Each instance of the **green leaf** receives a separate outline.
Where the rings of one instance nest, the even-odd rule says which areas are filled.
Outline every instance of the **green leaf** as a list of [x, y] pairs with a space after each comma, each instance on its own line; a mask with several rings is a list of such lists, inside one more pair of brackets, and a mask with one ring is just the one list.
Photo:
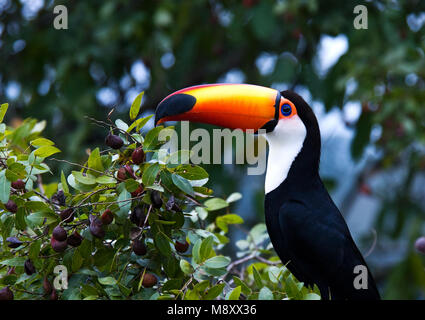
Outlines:
[[98, 280], [100, 284], [105, 285], [110, 285], [112, 286], [117, 284], [117, 282], [115, 278], [108, 276], [107, 277], [99, 278]]
[[118, 202], [119, 211], [117, 212], [117, 216], [122, 219], [123, 219], [127, 218], [128, 214], [128, 213], [130, 210], [132, 201], [128, 199], [131, 199], [131, 195], [128, 191], [124, 189], [119, 195], [118, 200], [117, 198]]
[[78, 271], [81, 267], [83, 263], [83, 259], [81, 255], [78, 250], [75, 250], [75, 251], [72, 258], [72, 271], [74, 272]]
[[65, 193], [69, 193], [69, 189], [66, 178], [63, 171], [61, 171], [61, 180], [62, 188], [64, 192]]
[[267, 287], [264, 287], [260, 290], [258, 298], [260, 300], [272, 300], [274, 299], [272, 291]]
[[103, 172], [104, 170], [100, 154], [100, 151], [98, 147], [91, 152], [89, 157], [88, 160], [88, 167], [91, 169], [93, 169], [97, 171], [90, 170], [89, 173], [93, 174], [95, 176], [99, 176], [100, 173], [95, 171]]
[[255, 267], [256, 266], [252, 266], [252, 270], [255, 283], [258, 288], [261, 288], [262, 286], [262, 280], [260, 275], [258, 271]]
[[188, 275], [192, 274], [194, 271], [194, 269], [191, 264], [187, 261], [183, 259], [181, 259], [180, 262], [180, 267], [183, 272]]
[[235, 214], [225, 214], [227, 215], [219, 216], [216, 219], [216, 223], [219, 228], [226, 232], [228, 231], [228, 229], [227, 225], [230, 224], [240, 224], [244, 222], [243, 219], [239, 216]]
[[36, 260], [37, 259], [40, 252], [42, 242], [40, 241], [42, 240], [35, 240], [37, 241], [33, 241], [30, 247], [28, 254], [29, 259], [34, 260]]
[[229, 264], [231, 260], [227, 257], [223, 256], [215, 256], [211, 258], [207, 260], [206, 260], [204, 265], [209, 268], [213, 268], [213, 269], [225, 267]]
[[23, 266], [27, 258], [25, 257], [16, 257], [14, 258], [13, 258], [1, 261], [0, 262], [1, 265], [14, 266]]
[[249, 295], [253, 292], [252, 291], [245, 282], [238, 278], [239, 277], [234, 276], [232, 277], [234, 281], [234, 282], [237, 286], [241, 286], [242, 292], [243, 293], [248, 296]]
[[204, 298], [207, 300], [212, 300], [219, 296], [222, 292], [225, 286], [225, 283], [220, 283], [210, 288]]
[[235, 288], [230, 292], [226, 295], [226, 300], [239, 300], [240, 295], [241, 291], [241, 286], [238, 286]]
[[195, 263], [200, 263], [206, 259], [202, 260], [200, 252], [200, 248], [202, 243], [202, 239], [197, 239], [192, 249], [192, 258]]
[[177, 168], [175, 172], [176, 173], [184, 178], [188, 180], [198, 180], [207, 179], [209, 176], [207, 172], [203, 168], [199, 166], [195, 166], [188, 164], [186, 165], [182, 165]]
[[161, 253], [165, 256], [169, 256], [171, 253], [171, 249], [170, 244], [168, 240], [162, 232], [158, 232], [154, 237], [154, 240], [155, 244]]
[[139, 186], [140, 185], [136, 180], [132, 179], [128, 179], [126, 180], [125, 181], [125, 188], [130, 192], [134, 192]]
[[144, 170], [142, 177], [142, 181], [145, 186], [150, 186], [154, 184], [156, 177], [160, 169], [159, 165], [158, 163], [154, 163]]
[[213, 246], [214, 240], [215, 239], [211, 236], [209, 236], [202, 241], [202, 243], [200, 247], [199, 253], [201, 260], [201, 262], [206, 260], [206, 259], [210, 258], [212, 254], [214, 254]]
[[61, 152], [61, 150], [53, 146], [43, 146], [34, 151], [34, 155], [37, 156], [45, 158], [57, 153]]
[[8, 109], [8, 103], [3, 103], [5, 104], [1, 104], [0, 109], [0, 123], [3, 122], [4, 117]]
[[207, 210], [210, 211], [214, 211], [222, 209], [228, 207], [228, 203], [224, 200], [220, 198], [213, 198], [206, 201], [205, 201], [204, 205], [205, 205]]
[[31, 141], [30, 144], [30, 145], [35, 146], [51, 146], [55, 144], [54, 142], [48, 139], [44, 138], [38, 138], [36, 139]]
[[146, 117], [138, 119], [131, 124], [127, 130], [127, 132], [130, 132], [135, 126], [137, 132], [141, 130], [140, 129], [144, 127], [149, 120], [153, 117], [153, 114]]
[[11, 186], [11, 182], [8, 180], [7, 179], [5, 175], [5, 170], [4, 170], [0, 172], [0, 200], [3, 204], [7, 203], [9, 199]]
[[192, 195], [194, 194], [193, 189], [189, 181], [182, 177], [178, 175], [173, 173], [172, 176], [172, 180], [175, 185], [181, 190], [187, 194]]
[[96, 183], [103, 184], [113, 184], [117, 183], [117, 180], [113, 177], [104, 175], [96, 178]]
[[89, 173], [87, 173], [83, 174], [82, 172], [78, 171], [72, 171], [72, 174], [77, 182], [87, 185], [91, 185], [96, 184], [96, 178], [92, 175]]
[[134, 100], [131, 106], [129, 113], [130, 118], [132, 121], [137, 118], [138, 115], [140, 110], [142, 98], [144, 94], [144, 92], [142, 92], [138, 94]]
[[315, 293], [309, 293], [303, 296], [303, 300], [321, 300], [321, 299], [320, 295], [319, 295]]
[[25, 211], [26, 211], [24, 207], [19, 207], [15, 218], [15, 227], [19, 230], [25, 230], [27, 226], [25, 220]]

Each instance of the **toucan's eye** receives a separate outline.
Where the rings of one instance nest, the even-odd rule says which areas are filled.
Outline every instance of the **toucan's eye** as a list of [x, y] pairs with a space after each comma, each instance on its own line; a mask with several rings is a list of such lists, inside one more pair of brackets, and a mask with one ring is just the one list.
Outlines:
[[288, 104], [283, 104], [281, 108], [281, 111], [282, 115], [287, 116], [291, 115], [292, 111], [292, 109], [290, 105]]

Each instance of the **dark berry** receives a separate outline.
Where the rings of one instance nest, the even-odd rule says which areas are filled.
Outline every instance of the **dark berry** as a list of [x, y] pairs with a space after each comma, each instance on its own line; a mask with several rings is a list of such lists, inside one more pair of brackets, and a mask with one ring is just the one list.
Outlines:
[[67, 238], [67, 234], [65, 230], [62, 226], [58, 225], [53, 229], [52, 236], [55, 240], [60, 241], [65, 241]]
[[145, 255], [147, 252], [146, 246], [145, 245], [143, 241], [144, 240], [142, 240], [137, 239], [133, 241], [132, 248], [134, 253], [139, 256]]
[[74, 231], [67, 239], [67, 244], [73, 247], [77, 247], [81, 245], [83, 239], [81, 235], [76, 231]]
[[145, 160], [145, 154], [142, 147], [139, 147], [135, 149], [132, 154], [132, 162], [137, 165], [143, 163]]
[[12, 248], [16, 248], [20, 246], [23, 242], [18, 239], [19, 238], [13, 237], [9, 237], [5, 240], [8, 242], [8, 247]]
[[31, 275], [35, 273], [36, 271], [36, 270], [31, 260], [29, 259], [27, 259], [24, 264], [24, 270], [27, 275]]
[[114, 149], [119, 149], [123, 146], [124, 142], [123, 141], [119, 136], [109, 133], [106, 138], [105, 140], [105, 144], [110, 147]]
[[154, 208], [161, 208], [163, 202], [161, 198], [160, 192], [156, 190], [153, 190], [150, 195], [151, 202]]
[[151, 273], [145, 273], [144, 277], [143, 278], [142, 283], [143, 287], [147, 288], [151, 288], [152, 287], [157, 283], [157, 279], [155, 275]]
[[183, 253], [187, 251], [189, 247], [189, 243], [186, 241], [182, 242], [176, 241], [174, 245], [175, 248], [177, 252]]
[[6, 287], [0, 290], [0, 300], [12, 300], [14, 299], [14, 295], [12, 291], [8, 288], [10, 287]]
[[13, 200], [9, 200], [5, 205], [6, 208], [9, 212], [16, 213], [18, 209], [17, 205]]
[[19, 179], [11, 183], [11, 186], [15, 189], [25, 189], [25, 182], [21, 179]]
[[67, 208], [69, 209], [62, 210], [60, 213], [60, 217], [62, 221], [67, 222], [72, 222], [74, 219], [74, 210], [71, 208]]
[[52, 237], [50, 243], [51, 241], [51, 245], [54, 251], [59, 252], [63, 252], [67, 247], [67, 241], [58, 241]]

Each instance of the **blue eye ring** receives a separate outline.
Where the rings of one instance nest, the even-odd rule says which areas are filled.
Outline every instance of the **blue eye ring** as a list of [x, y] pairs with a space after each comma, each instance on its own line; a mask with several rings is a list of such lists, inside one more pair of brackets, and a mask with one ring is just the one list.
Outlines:
[[286, 104], [283, 104], [281, 108], [281, 112], [283, 116], [287, 116], [291, 115], [292, 111], [292, 108], [290, 104], [284, 103]]

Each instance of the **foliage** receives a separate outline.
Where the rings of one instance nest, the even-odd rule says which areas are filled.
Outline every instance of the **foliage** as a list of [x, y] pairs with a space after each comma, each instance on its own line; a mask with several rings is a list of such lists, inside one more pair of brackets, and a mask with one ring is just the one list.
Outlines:
[[[413, 250], [414, 239], [423, 234], [425, 208], [422, 195], [414, 198], [410, 191], [416, 189], [424, 170], [425, 110], [422, 105], [425, 98], [425, 46], [423, 17], [425, 2], [420, 0], [393, 1], [389, 0], [364, 1], [310, 0], [261, 0], [225, 1], [221, 0], [103, 1], [44, 1], [40, 10], [30, 17], [24, 16], [26, 1], [11, 0], [0, 3], [0, 101], [7, 101], [7, 88], [14, 83], [19, 85], [21, 93], [13, 102], [16, 107], [6, 116], [15, 123], [21, 118], [36, 117], [47, 120], [46, 135], [58, 137], [56, 142], [66, 160], [82, 162], [87, 148], [93, 149], [104, 138], [101, 129], [81, 119], [82, 114], [103, 119], [104, 106], [96, 96], [103, 89], [112, 90], [117, 99], [105, 106], [117, 106], [117, 112], [125, 112], [136, 93], [149, 88], [143, 107], [152, 110], [164, 96], [175, 90], [191, 85], [224, 81], [229, 73], [240, 75], [243, 82], [294, 90], [310, 95], [313, 101], [323, 105], [327, 111], [353, 102], [362, 105], [359, 119], [345, 124], [355, 132], [351, 150], [352, 158], [363, 164], [366, 146], [373, 146], [380, 158], [363, 168], [352, 189], [342, 202], [350, 204], [352, 195], [364, 192], [382, 204], [375, 226], [378, 236], [378, 246], [391, 260], [374, 254], [369, 257], [374, 273], [379, 273], [379, 284], [386, 298], [422, 298], [425, 286], [420, 258]], [[320, 44], [323, 38], [346, 37], [348, 49], [333, 66], [323, 73], [317, 67], [320, 53], [331, 56], [329, 52], [321, 52]], [[222, 167], [214, 166], [207, 170], [218, 177], [214, 182], [214, 190], [226, 194], [242, 188], [244, 172], [235, 170], [232, 174], [222, 175]], [[263, 189], [251, 183], [252, 200], [245, 212], [247, 225], [263, 218]], [[65, 4], [69, 13], [68, 30], [54, 30], [53, 25], [53, 6]], [[361, 4], [368, 8], [368, 30], [358, 30], [353, 27], [354, 7]], [[370, 187], [368, 183], [376, 173], [395, 172], [402, 172], [379, 188]], [[147, 80], [140, 81], [131, 71], [136, 61], [146, 66]], [[259, 58], [272, 57], [268, 72], [263, 72], [257, 67]], [[51, 162], [50, 168], [68, 170], [71, 164]], [[408, 244], [397, 261], [393, 247], [403, 247], [406, 240]], [[168, 57], [168, 64], [162, 63]]]
[[[212, 196], [212, 190], [202, 186], [208, 179], [207, 171], [198, 166], [170, 161], [175, 155], [158, 151], [163, 142], [158, 141], [158, 135], [162, 127], [150, 131], [143, 137], [139, 132], [146, 119], [134, 121], [129, 127], [123, 120], [96, 121], [115, 134], [115, 139], [122, 139], [124, 146], [119, 149], [91, 150], [87, 161], [67, 176], [62, 172], [58, 183], [43, 184], [42, 177], [51, 172], [46, 162], [60, 150], [54, 147], [54, 142], [41, 136], [44, 123], [28, 118], [20, 127], [13, 129], [1, 122], [0, 221], [1, 238], [0, 269], [0, 288], [10, 287], [16, 299], [215, 299], [320, 299], [318, 289], [307, 289], [292, 276], [273, 253], [268, 237], [265, 224], [258, 224], [247, 235], [246, 239], [238, 242], [238, 259], [234, 260], [220, 253], [229, 240], [226, 235], [230, 226], [243, 223], [243, 219], [230, 211], [231, 203], [241, 198], [240, 194], [234, 193], [225, 200]], [[68, 288], [62, 292], [51, 288], [56, 275], [53, 268], [62, 264], [68, 269]], [[139, 98], [130, 110], [130, 117], [136, 118], [140, 104]], [[135, 156], [135, 149], [140, 154], [142, 147], [150, 160]], [[1, 106], [4, 113], [7, 108], [6, 104]]]

